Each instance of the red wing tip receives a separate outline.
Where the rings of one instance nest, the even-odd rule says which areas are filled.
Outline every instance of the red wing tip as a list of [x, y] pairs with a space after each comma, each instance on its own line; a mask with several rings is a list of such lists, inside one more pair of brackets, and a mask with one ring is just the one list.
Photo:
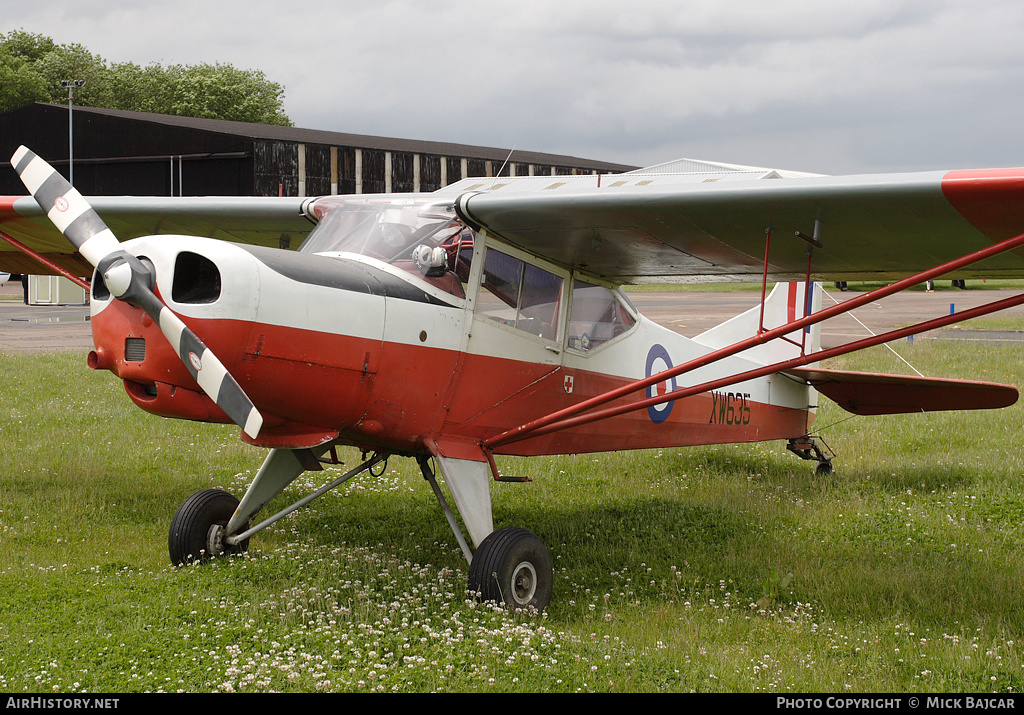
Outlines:
[[997, 169], [963, 170], [950, 171], [942, 178], [942, 192], [953, 207], [973, 225], [993, 240], [1002, 240], [1024, 232], [1024, 168], [1003, 168]]
[[16, 201], [26, 197], [22, 196], [0, 196], [0, 214], [6, 213], [15, 214], [14, 205]]

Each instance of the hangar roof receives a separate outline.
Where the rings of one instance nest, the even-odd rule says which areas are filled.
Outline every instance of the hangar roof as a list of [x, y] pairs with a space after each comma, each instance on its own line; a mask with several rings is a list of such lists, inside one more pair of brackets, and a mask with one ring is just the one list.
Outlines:
[[[118, 118], [257, 139], [415, 153], [476, 158], [503, 161], [514, 151], [512, 162], [563, 166], [586, 167], [600, 172], [617, 173], [631, 170], [637, 167], [553, 154], [442, 142], [395, 138], [272, 125], [203, 118], [198, 118], [80, 106], [75, 106], [73, 112]], [[41, 105], [66, 111], [66, 106], [57, 104], [37, 103]]]
[[727, 176], [731, 174], [737, 175], [737, 179], [758, 178], [806, 178], [820, 175], [803, 172], [732, 164], [710, 161], [683, 158], [661, 164], [630, 171], [625, 173], [636, 174], [703, 174], [707, 173]]

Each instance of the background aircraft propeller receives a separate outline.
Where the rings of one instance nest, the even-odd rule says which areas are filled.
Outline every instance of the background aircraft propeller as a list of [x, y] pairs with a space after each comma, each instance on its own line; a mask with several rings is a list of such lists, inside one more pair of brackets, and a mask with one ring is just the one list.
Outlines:
[[22, 145], [12, 157], [12, 164], [30, 193], [57, 228], [97, 270], [111, 294], [116, 298], [140, 307], [154, 320], [187, 369], [203, 390], [249, 437], [256, 438], [264, 419], [242, 389], [219, 360], [185, 324], [172, 312], [154, 292], [156, 275], [145, 263], [122, 249], [118, 240], [95, 211], [74, 187], [47, 163]]

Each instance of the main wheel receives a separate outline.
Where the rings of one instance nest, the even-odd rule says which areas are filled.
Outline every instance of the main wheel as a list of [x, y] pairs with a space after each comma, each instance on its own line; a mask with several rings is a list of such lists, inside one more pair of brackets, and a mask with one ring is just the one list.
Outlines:
[[485, 538], [473, 556], [469, 572], [469, 590], [479, 594], [480, 600], [497, 602], [512, 610], [535, 609], [539, 611], [544, 609], [550, 601], [553, 584], [553, 572], [551, 559], [545, 546], [534, 534], [520, 527], [506, 527], [495, 531]]
[[230, 493], [216, 489], [207, 489], [195, 493], [183, 502], [172, 519], [168, 539], [170, 560], [176, 565], [184, 565], [194, 563], [227, 553], [241, 553], [247, 550], [248, 539], [234, 546], [223, 543], [223, 530], [240, 502]]

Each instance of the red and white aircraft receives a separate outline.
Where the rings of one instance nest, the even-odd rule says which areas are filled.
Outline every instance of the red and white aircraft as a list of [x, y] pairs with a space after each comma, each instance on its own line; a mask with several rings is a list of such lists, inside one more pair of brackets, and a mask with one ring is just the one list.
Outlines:
[[[493, 528], [489, 483], [501, 479], [493, 455], [535, 455], [778, 440], [827, 471], [831, 458], [810, 435], [819, 391], [858, 415], [1003, 407], [1017, 401], [1017, 389], [1009, 385], [828, 370], [817, 365], [826, 358], [1023, 303], [1023, 295], [824, 351], [817, 335], [820, 321], [942, 274], [960, 278], [1024, 275], [1024, 169], [850, 177], [790, 176], [749, 172], [467, 179], [432, 194], [330, 196], [312, 199], [84, 198], [45, 162], [22, 146], [11, 160], [33, 197], [0, 197], [0, 237], [57, 270], [80, 276], [93, 268], [91, 307], [95, 347], [87, 361], [120, 377], [131, 400], [147, 412], [168, 417], [239, 424], [244, 441], [271, 449], [241, 501], [220, 490], [204, 490], [186, 499], [172, 520], [168, 548], [175, 564], [246, 549], [250, 536], [327, 490], [394, 455], [417, 458], [469, 562], [469, 589], [514, 608], [545, 608], [552, 591], [552, 564], [543, 542], [523, 528]], [[643, 318], [618, 286], [628, 282], [666, 282], [695, 277], [756, 276], [764, 287], [759, 306], [690, 340]], [[263, 506], [305, 471], [331, 462], [337, 445], [357, 446], [365, 462], [292, 506], [250, 527]], [[878, 290], [822, 310], [816, 281], [890, 277], [908, 276]], [[438, 465], [468, 535], [467, 541], [436, 480], [432, 464]]]

